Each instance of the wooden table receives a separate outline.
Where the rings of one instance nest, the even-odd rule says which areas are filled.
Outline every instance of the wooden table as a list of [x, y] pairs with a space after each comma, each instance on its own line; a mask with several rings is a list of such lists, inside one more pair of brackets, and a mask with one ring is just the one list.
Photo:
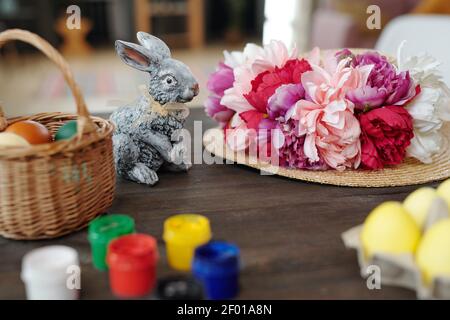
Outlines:
[[[109, 212], [129, 214], [136, 220], [137, 231], [157, 236], [161, 258], [158, 268], [159, 276], [174, 274], [166, 265], [164, 244], [161, 238], [164, 219], [174, 214], [185, 213], [196, 213], [205, 215], [210, 219], [215, 239], [221, 239], [236, 243], [240, 247], [242, 254], [241, 292], [240, 299], [390, 299], [394, 298], [411, 299], [416, 297], [413, 292], [403, 289], [383, 286], [381, 290], [368, 290], [365, 281], [359, 275], [355, 252], [345, 249], [340, 237], [341, 233], [353, 226], [361, 223], [372, 208], [385, 200], [403, 200], [415, 187], [372, 189], [336, 187], [301, 182], [275, 176], [261, 176], [258, 171], [237, 165], [195, 165], [188, 173], [161, 173], [159, 185], [151, 188], [126, 181], [118, 181], [116, 198]], [[20, 279], [21, 258], [27, 251], [41, 246], [58, 244], [72, 246], [78, 250], [82, 265], [82, 299], [108, 299], [113, 297], [109, 290], [107, 273], [97, 271], [92, 267], [87, 234], [84, 230], [59, 239], [44, 241], [14, 241], [0, 238], [0, 299], [25, 299], [24, 287]], [[187, 127], [192, 129], [193, 120], [203, 120], [204, 129], [212, 127], [213, 123], [204, 116], [202, 109], [196, 109], [191, 114]]]

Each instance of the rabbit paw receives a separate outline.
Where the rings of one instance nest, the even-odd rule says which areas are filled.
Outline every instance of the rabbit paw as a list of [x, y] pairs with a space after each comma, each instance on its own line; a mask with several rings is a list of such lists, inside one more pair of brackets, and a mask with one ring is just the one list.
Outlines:
[[130, 179], [136, 182], [152, 186], [156, 184], [159, 180], [157, 173], [153, 170], [141, 163], [137, 163], [134, 167], [129, 173], [129, 175]]
[[171, 160], [170, 151], [171, 153], [172, 145], [168, 137], [158, 132], [148, 131], [142, 135], [142, 140], [146, 143], [152, 146], [160, 153], [164, 160], [169, 161]]

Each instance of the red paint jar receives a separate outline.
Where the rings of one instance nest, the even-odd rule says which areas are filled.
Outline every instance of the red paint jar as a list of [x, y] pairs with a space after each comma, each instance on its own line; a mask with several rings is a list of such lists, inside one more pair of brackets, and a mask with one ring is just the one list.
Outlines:
[[154, 237], [142, 234], [132, 234], [117, 238], [109, 244], [107, 256], [107, 262], [109, 269], [110, 286], [114, 294], [120, 297], [129, 298], [145, 296], [154, 288], [156, 279], [156, 265], [158, 258], [157, 243]]

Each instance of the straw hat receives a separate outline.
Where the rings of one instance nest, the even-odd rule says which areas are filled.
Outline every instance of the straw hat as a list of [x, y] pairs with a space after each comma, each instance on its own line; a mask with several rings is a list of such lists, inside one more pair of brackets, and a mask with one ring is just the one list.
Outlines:
[[212, 154], [235, 163], [258, 169], [281, 176], [299, 180], [339, 186], [360, 187], [388, 187], [414, 185], [443, 180], [450, 177], [450, 149], [449, 147], [450, 125], [442, 129], [445, 130], [445, 139], [441, 153], [434, 156], [432, 164], [424, 164], [413, 158], [408, 158], [400, 165], [374, 171], [362, 170], [348, 170], [341, 172], [335, 170], [319, 171], [292, 169], [271, 166], [247, 155], [243, 152], [234, 152], [230, 148], [225, 148], [223, 129], [212, 129], [206, 132], [203, 138], [203, 142], [206, 150]]

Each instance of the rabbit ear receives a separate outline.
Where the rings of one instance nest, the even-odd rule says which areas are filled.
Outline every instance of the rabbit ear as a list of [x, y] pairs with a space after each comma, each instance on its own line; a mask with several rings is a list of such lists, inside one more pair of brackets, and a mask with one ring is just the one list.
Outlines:
[[159, 62], [153, 59], [152, 59], [150, 54], [147, 49], [141, 46], [131, 43], [123, 41], [117, 40], [115, 44], [116, 50], [121, 59], [128, 65], [142, 71], [149, 71], [152, 65]]
[[171, 53], [169, 47], [160, 39], [154, 36], [144, 32], [138, 32], [137, 35], [138, 40], [142, 46], [149, 50], [150, 53], [156, 58], [160, 60], [163, 60], [167, 59], [171, 57]]

